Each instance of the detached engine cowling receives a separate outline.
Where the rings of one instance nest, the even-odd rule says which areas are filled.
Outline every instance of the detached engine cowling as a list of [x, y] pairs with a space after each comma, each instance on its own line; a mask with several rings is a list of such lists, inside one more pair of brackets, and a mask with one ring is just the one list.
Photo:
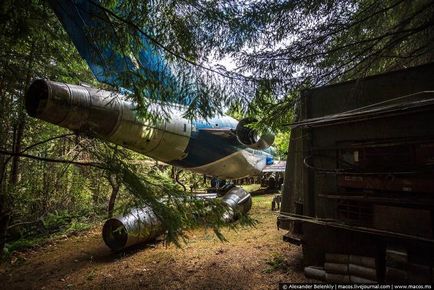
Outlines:
[[239, 142], [253, 149], [261, 150], [265, 149], [269, 147], [273, 144], [275, 136], [271, 131], [267, 132], [259, 137], [256, 130], [248, 127], [247, 125], [252, 123], [257, 120], [250, 118], [245, 118], [240, 120], [236, 128], [236, 134]]

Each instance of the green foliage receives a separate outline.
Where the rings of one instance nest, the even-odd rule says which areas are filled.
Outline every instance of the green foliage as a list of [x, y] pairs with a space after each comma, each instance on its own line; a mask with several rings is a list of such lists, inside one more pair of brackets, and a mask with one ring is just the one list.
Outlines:
[[281, 254], [273, 254], [273, 255], [270, 259], [266, 261], [266, 263], [269, 267], [263, 272], [267, 273], [271, 273], [277, 271], [285, 272], [285, 273], [289, 271], [289, 265], [287, 261], [283, 255]]
[[64, 227], [66, 225], [71, 221], [71, 217], [70, 213], [66, 211], [62, 211], [60, 212], [56, 210], [52, 213], [48, 213], [46, 217], [42, 219], [42, 222], [45, 228], [49, 230], [56, 229], [60, 227]]
[[[242, 116], [256, 116], [260, 123], [273, 127], [279, 127], [292, 121], [290, 114], [302, 90], [307, 88], [379, 73], [433, 61], [434, 9], [434, 1], [426, 0], [406, 1], [398, 0], [376, 1], [371, 0], [291, 1], [253, 1], [246, 3], [223, 0], [219, 1], [178, 1], [170, 7], [186, 22], [185, 26], [194, 36], [198, 58], [206, 61], [211, 56], [224, 58], [229, 55], [232, 63], [236, 68], [228, 77], [237, 77], [236, 95], [231, 96], [230, 105], [236, 103]], [[232, 85], [233, 79], [229, 79], [224, 82]], [[162, 30], [158, 23], [154, 24]]]
[[[404, 1], [400, 0], [375, 1], [371, 0], [291, 1], [252, 1], [241, 4], [235, 1], [127, 1], [107, 0], [101, 2], [116, 33], [116, 40], [105, 30], [93, 31], [95, 37], [115, 43], [116, 50], [129, 56], [137, 54], [139, 47], [138, 35], [146, 34], [156, 52], [164, 51], [169, 64], [177, 73], [171, 85], [165, 86], [142, 75], [127, 74], [122, 77], [122, 85], [134, 88], [133, 100], [137, 103], [141, 115], [151, 117], [156, 115], [146, 110], [152, 102], [174, 101], [188, 98], [193, 101], [185, 114], [207, 118], [230, 107], [230, 113], [237, 118], [254, 117], [258, 122], [251, 126], [261, 131], [270, 128], [277, 134], [275, 143], [277, 155], [283, 158], [288, 148], [289, 132], [287, 125], [293, 119], [293, 109], [303, 89], [413, 65], [433, 61], [433, 28], [434, 2], [427, 0]], [[221, 239], [220, 229], [224, 224], [219, 217], [227, 209], [216, 201], [208, 203], [193, 199], [174, 183], [168, 173], [147, 165], [134, 164], [134, 160], [149, 161], [143, 157], [126, 150], [119, 150], [93, 140], [70, 136], [44, 141], [67, 132], [63, 129], [26, 117], [23, 108], [23, 95], [31, 80], [38, 77], [71, 83], [85, 82], [97, 86], [95, 80], [46, 2], [37, 0], [5, 0], [0, 3], [0, 149], [10, 151], [22, 151], [45, 158], [58, 157], [63, 159], [102, 162], [105, 171], [94, 168], [81, 168], [68, 164], [51, 164], [0, 155], [0, 226], [11, 220], [8, 241], [20, 239], [15, 247], [25, 246], [30, 236], [44, 235], [44, 231], [60, 231], [74, 233], [87, 227], [88, 222], [102, 217], [106, 212], [106, 205], [112, 188], [107, 180], [107, 174], [116, 174], [123, 184], [116, 212], [121, 213], [134, 206], [150, 205], [166, 226], [168, 239], [177, 243], [185, 237], [183, 233], [186, 229], [203, 225], [213, 229]], [[209, 68], [203, 64], [229, 55], [237, 68], [232, 72], [218, 66]], [[184, 179], [200, 184], [197, 177], [185, 172]], [[123, 11], [120, 16], [113, 11]]]
[[45, 244], [48, 240], [55, 239], [62, 235], [75, 235], [90, 229], [93, 221], [86, 216], [82, 215], [77, 216], [73, 216], [71, 212], [66, 210], [59, 211], [55, 211], [50, 213], [43, 217], [36, 223], [31, 223], [32, 227], [27, 227], [25, 231], [21, 227], [21, 235], [19, 238], [11, 239], [5, 246], [5, 257], [11, 254], [15, 251], [21, 251], [38, 247]]
[[40, 237], [36, 237], [38, 238], [34, 238], [20, 239], [16, 241], [11, 242], [10, 244], [6, 244], [5, 251], [5, 257], [6, 259], [9, 254], [11, 254], [15, 251], [20, 251], [37, 247], [47, 240], [46, 238]]
[[120, 151], [114, 150], [108, 144], [92, 148], [88, 147], [88, 150], [103, 163], [103, 167], [110, 172], [117, 175], [120, 179], [127, 192], [134, 196], [132, 202], [123, 210], [126, 212], [132, 207], [136, 207], [150, 206], [163, 225], [166, 230], [166, 240], [180, 246], [180, 241], [186, 241], [185, 230], [198, 227], [211, 228], [219, 239], [225, 240], [221, 233], [220, 228], [228, 226], [235, 229], [239, 224], [245, 225], [253, 225], [254, 221], [244, 215], [238, 224], [229, 224], [222, 219], [223, 214], [228, 210], [227, 206], [218, 199], [210, 200], [204, 200], [195, 198], [191, 193], [187, 193], [181, 190], [177, 184], [165, 173], [156, 168], [151, 168], [145, 171], [141, 171], [129, 163], [127, 155]]
[[86, 214], [74, 215], [70, 211], [64, 210], [60, 211], [56, 210], [53, 212], [51, 212], [41, 219], [43, 225], [45, 230], [49, 232], [61, 232], [66, 234], [70, 234], [77, 233], [81, 231], [86, 230], [90, 228], [88, 217], [89, 214], [85, 215]]
[[89, 230], [91, 227], [92, 226], [88, 223], [84, 222], [80, 222], [79, 219], [72, 219], [71, 223], [65, 231], [65, 233], [69, 235], [73, 234], [77, 234], [84, 231]]
[[[25, 91], [33, 78], [48, 78], [71, 83], [84, 82], [94, 84], [94, 80], [85, 63], [80, 57], [59, 22], [45, 1], [34, 0], [28, 1], [21, 0], [15, 1], [0, 1], [0, 26], [2, 30], [0, 37], [0, 149], [7, 151], [21, 151], [38, 156], [49, 158], [54, 155], [65, 159], [83, 158], [77, 148], [77, 141], [72, 138], [58, 138], [48, 142], [42, 141], [67, 133], [64, 129], [27, 117], [24, 111], [23, 98]], [[86, 217], [102, 213], [100, 205], [106, 201], [106, 196], [94, 203], [91, 197], [96, 191], [92, 191], [90, 184], [101, 178], [84, 174], [76, 166], [44, 163], [26, 159], [0, 155], [0, 248], [5, 236], [10, 244], [19, 243], [49, 234], [50, 231], [67, 229], [68, 221], [61, 218], [65, 212], [72, 216], [82, 215]], [[45, 219], [50, 219], [48, 229], [41, 223]], [[57, 221], [49, 214], [54, 214], [56, 210], [60, 214]], [[100, 187], [101, 191], [109, 185], [103, 181]], [[3, 231], [4, 226], [9, 228], [7, 235]], [[32, 146], [41, 142], [38, 146]]]
[[274, 143], [273, 145], [276, 151], [276, 155], [282, 160], [285, 160], [288, 152], [289, 145], [290, 133], [289, 128], [288, 131], [282, 131], [277, 133], [275, 137]]

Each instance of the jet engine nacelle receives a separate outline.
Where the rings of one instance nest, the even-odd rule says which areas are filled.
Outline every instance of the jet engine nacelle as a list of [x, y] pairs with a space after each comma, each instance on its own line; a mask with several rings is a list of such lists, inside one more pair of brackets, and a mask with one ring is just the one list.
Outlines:
[[275, 138], [274, 134], [269, 131], [258, 137], [258, 132], [251, 128], [247, 126], [257, 120], [250, 118], [245, 118], [240, 120], [236, 128], [236, 133], [238, 141], [243, 144], [250, 148], [258, 150], [262, 150], [268, 148], [273, 144]]

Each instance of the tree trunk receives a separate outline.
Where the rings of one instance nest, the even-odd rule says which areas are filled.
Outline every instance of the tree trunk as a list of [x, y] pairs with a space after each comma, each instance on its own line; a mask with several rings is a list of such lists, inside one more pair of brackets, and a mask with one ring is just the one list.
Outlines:
[[10, 216], [8, 212], [3, 208], [4, 206], [4, 195], [2, 195], [1, 197], [0, 195], [1, 200], [0, 201], [1, 202], [0, 209], [0, 256], [4, 255], [3, 254], [4, 248], [6, 241], [6, 237], [7, 229], [9, 225]]
[[179, 169], [181, 170], [178, 170], [175, 176], [175, 181], [183, 187], [184, 192], [188, 191], [187, 190], [186, 187], [179, 179], [180, 175], [183, 171], [183, 169]]
[[0, 257], [2, 256], [4, 247], [6, 240], [6, 235], [10, 217], [7, 204], [6, 187], [5, 177], [6, 173], [6, 159], [4, 155], [0, 155]]
[[[20, 114], [17, 127], [14, 130], [13, 150], [13, 153], [17, 153], [21, 152], [22, 148], [22, 144], [23, 136], [25, 125], [25, 119], [24, 114]], [[20, 180], [21, 176], [19, 168], [20, 156], [16, 155], [12, 157], [12, 164], [10, 176], [10, 182], [13, 186], [17, 184]]]
[[[32, 71], [35, 49], [35, 42], [32, 42], [28, 57], [27, 66], [26, 78], [22, 88], [22, 97], [18, 104], [18, 118], [14, 132], [12, 148], [14, 153], [19, 153], [22, 149], [22, 144], [26, 120], [26, 115], [24, 112], [24, 99], [23, 97], [29, 86], [32, 76]], [[6, 192], [10, 189], [5, 189], [6, 185], [6, 181], [3, 179], [7, 165], [7, 159], [2, 164], [2, 176], [0, 184], [0, 253], [3, 253], [6, 235], [8, 226], [9, 226], [11, 205], [11, 198]], [[19, 156], [15, 155], [12, 159], [12, 166], [10, 172], [10, 185], [15, 186], [20, 180], [19, 162], [20, 162]]]
[[113, 215], [113, 212], [118, 192], [119, 192], [120, 186], [118, 178], [115, 174], [111, 174], [108, 176], [108, 180], [112, 188], [112, 192], [109, 200], [108, 207], [108, 216], [110, 219]]
[[[0, 256], [2, 256], [4, 247], [6, 240], [6, 235], [10, 217], [8, 209], [7, 200], [7, 162], [8, 158], [4, 155], [0, 155]], [[6, 99], [4, 92], [6, 91], [5, 86], [5, 82], [2, 77], [0, 85], [0, 149], [6, 149], [7, 145], [7, 136], [9, 129], [9, 117], [10, 107]]]
[[[28, 56], [26, 77], [25, 82], [23, 87], [22, 96], [18, 104], [18, 118], [16, 127], [14, 128], [13, 153], [19, 153], [22, 148], [22, 143], [26, 120], [26, 115], [24, 111], [24, 95], [29, 87], [32, 76], [32, 70], [34, 58], [35, 48], [36, 43], [32, 42], [30, 51]], [[10, 179], [10, 183], [14, 186], [19, 182], [21, 177], [19, 169], [20, 157], [16, 154], [12, 159], [12, 165]]]

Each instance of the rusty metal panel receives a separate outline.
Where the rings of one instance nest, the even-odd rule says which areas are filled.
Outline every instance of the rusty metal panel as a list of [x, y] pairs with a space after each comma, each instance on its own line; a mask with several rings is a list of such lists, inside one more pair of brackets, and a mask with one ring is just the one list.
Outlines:
[[308, 91], [309, 97], [311, 99], [309, 109], [311, 118], [318, 117], [355, 109], [371, 104], [425, 90], [434, 90], [434, 63], [392, 72], [386, 73], [365, 78], [336, 84], [317, 88]]
[[431, 238], [433, 237], [433, 232], [431, 220], [431, 213], [429, 210], [409, 208], [380, 205], [374, 205], [373, 226], [374, 228], [413, 235]]
[[[367, 205], [367, 211], [360, 209], [360, 216], [366, 216], [362, 226], [372, 226], [374, 217], [373, 205], [387, 204], [387, 198], [399, 202], [401, 192], [403, 204], [407, 199], [424, 200], [433, 199], [433, 202], [425, 203], [425, 208], [431, 211], [434, 204], [434, 172], [431, 167], [434, 163], [434, 115], [431, 107], [426, 110], [408, 111], [405, 116], [385, 115], [375, 119], [366, 119], [357, 121], [310, 128], [298, 127], [292, 130], [285, 177], [285, 183], [282, 199], [282, 221], [284, 213], [296, 214], [296, 203], [303, 206], [303, 215], [326, 219], [334, 219], [342, 223], [342, 210], [345, 203], [349, 205], [348, 199], [340, 197], [357, 195], [356, 201]], [[303, 93], [297, 106], [297, 122], [309, 119], [348, 111], [411, 94], [426, 91], [434, 91], [434, 63], [357, 80], [309, 90]], [[365, 172], [377, 172], [381, 174], [336, 174], [336, 170], [349, 170]], [[415, 172], [405, 175], [387, 174], [387, 172], [410, 170]], [[422, 220], [426, 227], [432, 227], [432, 216]], [[402, 144], [390, 146], [391, 141], [399, 140]], [[430, 97], [430, 93], [423, 93], [423, 97]], [[369, 200], [363, 200], [363, 196], [370, 196]], [[418, 203], [416, 207], [421, 208], [424, 204]], [[416, 206], [408, 202], [407, 207]], [[343, 161], [350, 164], [343, 165]], [[419, 173], [422, 168], [425, 172]]]

